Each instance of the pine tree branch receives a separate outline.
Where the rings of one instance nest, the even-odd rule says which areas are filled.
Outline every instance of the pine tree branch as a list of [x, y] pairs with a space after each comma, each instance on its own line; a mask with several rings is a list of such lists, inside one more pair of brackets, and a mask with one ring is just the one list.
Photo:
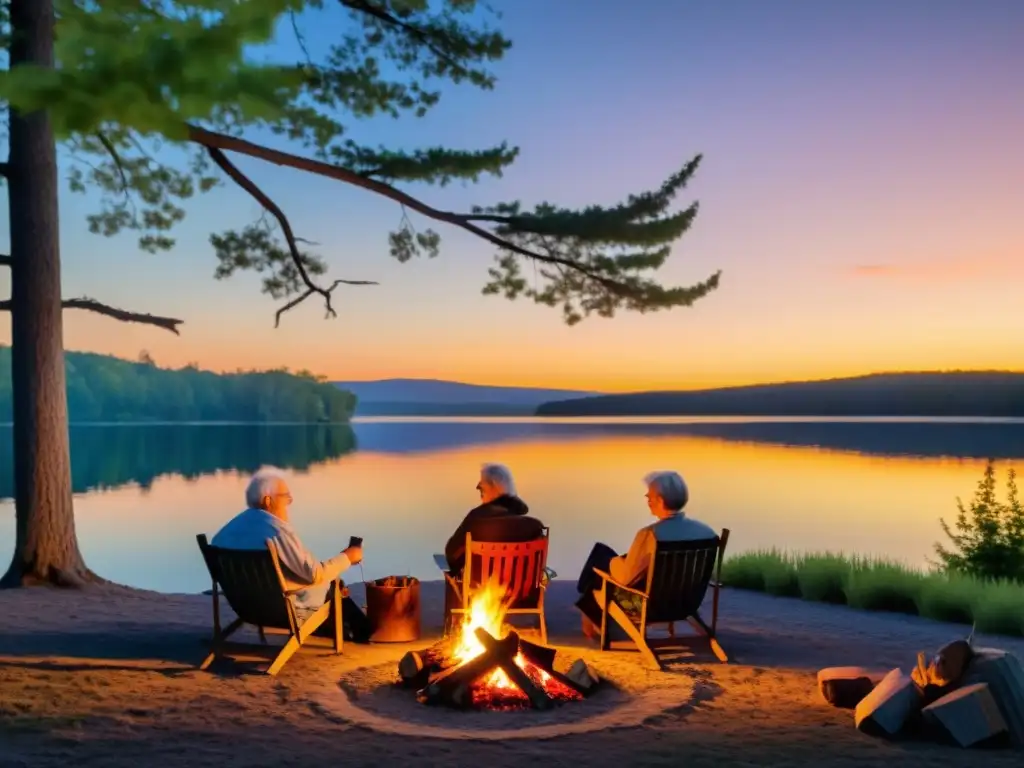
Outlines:
[[279, 325], [281, 315], [304, 301], [315, 293], [323, 297], [328, 318], [337, 316], [331, 302], [332, 292], [340, 285], [377, 285], [375, 281], [336, 280], [329, 288], [322, 288], [312, 281], [305, 266], [288, 218], [276, 203], [226, 157], [219, 148], [204, 144], [211, 159], [234, 181], [254, 198], [268, 212], [277, 219], [289, 248], [290, 254], [299, 276], [307, 287], [307, 291], [280, 308], [275, 315], [275, 328]]
[[[89, 311], [109, 317], [122, 322], [130, 322], [150, 325], [170, 331], [176, 335], [180, 335], [177, 325], [183, 324], [183, 320], [152, 315], [153, 314], [132, 312], [107, 305], [86, 297], [64, 300], [60, 303], [63, 309], [77, 309]], [[0, 311], [12, 311], [12, 302], [9, 300], [0, 301]]]
[[449, 54], [437, 46], [433, 35], [422, 29], [399, 19], [385, 9], [375, 5], [367, 0], [339, 0], [340, 5], [349, 9], [360, 12], [399, 29], [421, 44], [440, 60], [445, 62], [455, 72], [465, 72], [465, 67]]
[[[386, 183], [370, 178], [346, 168], [276, 150], [241, 139], [188, 124], [188, 139], [206, 148], [208, 152], [223, 150], [235, 152], [282, 166], [300, 170], [344, 182], [385, 197], [427, 217], [463, 229], [502, 249], [536, 261], [567, 267], [595, 281], [617, 295], [627, 295], [632, 292], [628, 286], [599, 274], [580, 262], [552, 255], [546, 255], [522, 247], [472, 223], [473, 216], [439, 210]], [[246, 179], [249, 186], [241, 185], [261, 202], [273, 203]], [[304, 281], [314, 292], [323, 293], [323, 290], [308, 282], [303, 274]], [[283, 215], [275, 205], [270, 211], [282, 221]], [[291, 236], [289, 243], [294, 258], [297, 252]], [[333, 314], [328, 297], [328, 312]], [[290, 228], [285, 233], [289, 238]], [[253, 189], [263, 197], [254, 194]]]

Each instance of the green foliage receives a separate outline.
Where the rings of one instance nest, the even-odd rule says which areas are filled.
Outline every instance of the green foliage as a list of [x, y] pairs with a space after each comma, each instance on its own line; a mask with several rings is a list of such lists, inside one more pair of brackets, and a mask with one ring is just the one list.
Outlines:
[[749, 552], [727, 558], [723, 565], [722, 580], [725, 586], [817, 601], [842, 604], [866, 610], [899, 612], [947, 622], [975, 624], [979, 632], [1024, 636], [1024, 585], [1011, 582], [986, 580], [964, 575], [921, 572], [894, 562], [829, 553], [795, 555], [772, 549]]
[[1007, 579], [1024, 584], [1024, 508], [1018, 494], [1015, 471], [1011, 468], [1007, 471], [1006, 502], [1000, 501], [996, 493], [996, 478], [994, 462], [989, 459], [969, 509], [957, 498], [958, 513], [953, 526], [940, 518], [942, 529], [951, 542], [949, 547], [936, 543], [935, 548], [941, 568], [949, 572], [958, 573], [985, 579]]
[[[66, 352], [66, 365], [69, 415], [72, 423], [103, 422], [283, 422], [294, 423], [347, 422], [355, 410], [356, 396], [306, 372], [295, 374], [283, 370], [218, 374], [190, 366], [177, 370], [158, 368], [146, 352], [137, 363], [99, 354]], [[10, 422], [12, 414], [10, 347], [0, 347], [0, 422]]]
[[[100, 209], [89, 216], [90, 231], [106, 236], [135, 232], [142, 251], [161, 252], [174, 248], [174, 228], [185, 218], [184, 202], [218, 184], [207, 153], [190, 124], [228, 136], [273, 135], [317, 159], [352, 172], [351, 182], [397, 201], [395, 183], [442, 185], [458, 180], [474, 183], [484, 175], [499, 176], [517, 157], [519, 149], [506, 143], [474, 151], [437, 147], [405, 149], [360, 144], [348, 134], [353, 123], [376, 117], [421, 117], [439, 103], [445, 83], [491, 90], [497, 80], [490, 68], [512, 45], [492, 24], [495, 14], [477, 0], [176, 0], [157, 3], [146, 0], [57, 0], [56, 69], [19, 65], [0, 73], [0, 97], [21, 111], [46, 108], [73, 164], [68, 176], [72, 191], [100, 190]], [[673, 214], [668, 208], [698, 168], [699, 156], [670, 177], [659, 190], [630, 197], [620, 205], [573, 210], [544, 202], [527, 212], [520, 202], [501, 203], [458, 214], [411, 206], [426, 216], [473, 232], [499, 249], [483, 292], [560, 308], [570, 325], [591, 314], [610, 318], [618, 310], [647, 312], [689, 305], [718, 287], [719, 274], [690, 287], [664, 287], [653, 277], [696, 216], [697, 204]], [[327, 266], [318, 254], [283, 246], [277, 224], [263, 218], [211, 236], [218, 280], [245, 269], [263, 274], [263, 292], [285, 301], [311, 288], [299, 269], [300, 262], [311, 279], [326, 274]], [[397, 227], [389, 236], [389, 254], [400, 261], [439, 254], [441, 236], [432, 229], [415, 227], [403, 206]], [[337, 29], [336, 40], [316, 57], [309, 49], [303, 30], [312, 24]], [[301, 61], [277, 61], [270, 48], [283, 35], [293, 35], [302, 53]], [[523, 278], [523, 260], [539, 265], [536, 282]]]

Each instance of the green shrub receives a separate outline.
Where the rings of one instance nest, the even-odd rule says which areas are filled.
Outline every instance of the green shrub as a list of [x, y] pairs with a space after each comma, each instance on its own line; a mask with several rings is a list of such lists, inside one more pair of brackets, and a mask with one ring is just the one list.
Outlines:
[[823, 554], [805, 556], [797, 560], [796, 573], [800, 596], [807, 600], [837, 604], [844, 604], [846, 600], [845, 588], [851, 569], [851, 562], [841, 555]]
[[957, 498], [958, 514], [952, 526], [940, 517], [941, 527], [952, 544], [948, 548], [939, 543], [934, 545], [939, 567], [949, 573], [958, 573], [991, 580], [1005, 579], [1024, 583], [1024, 506], [1019, 499], [1015, 471], [1011, 468], [1008, 472], [1006, 502], [997, 499], [994, 462], [989, 459], [969, 509]]
[[975, 619], [975, 607], [983, 597], [984, 585], [973, 579], [955, 576], [944, 578], [938, 575], [922, 580], [917, 603], [918, 613], [922, 616], [938, 621], [954, 623], [971, 624]]
[[825, 553], [795, 556], [778, 550], [761, 550], [728, 557], [723, 566], [722, 580], [726, 586], [765, 592], [781, 596], [800, 596], [809, 600], [846, 604], [855, 608], [896, 612], [922, 616], [939, 621], [968, 624], [975, 623], [978, 632], [1024, 636], [1024, 585], [1012, 582], [987, 580], [959, 574], [919, 571], [890, 561]]
[[918, 615], [917, 596], [921, 587], [922, 576], [903, 567], [886, 563], [880, 563], [873, 567], [865, 566], [851, 568], [845, 587], [846, 601], [849, 606], [862, 609], [903, 613], [914, 615]]
[[749, 551], [736, 556], [727, 558], [723, 564], [722, 573], [722, 582], [727, 586], [759, 592], [766, 591], [765, 574], [773, 564], [784, 556], [776, 550]]
[[976, 630], [985, 633], [1014, 635], [1024, 635], [1024, 590], [1019, 584], [1006, 582], [1000, 583], [984, 583], [984, 595], [980, 595], [973, 612]]

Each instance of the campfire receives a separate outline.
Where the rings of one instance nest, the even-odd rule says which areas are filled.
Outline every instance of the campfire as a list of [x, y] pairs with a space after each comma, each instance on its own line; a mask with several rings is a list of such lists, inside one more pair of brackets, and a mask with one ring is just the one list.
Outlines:
[[506, 609], [503, 588], [490, 584], [475, 595], [463, 624], [453, 637], [421, 651], [407, 653], [399, 663], [400, 680], [407, 687], [418, 689], [417, 697], [422, 703], [463, 708], [500, 710], [534, 708], [547, 709], [562, 703], [580, 700], [594, 691], [598, 677], [582, 660], [578, 660], [563, 675], [554, 668], [557, 650], [532, 643], [504, 625]]

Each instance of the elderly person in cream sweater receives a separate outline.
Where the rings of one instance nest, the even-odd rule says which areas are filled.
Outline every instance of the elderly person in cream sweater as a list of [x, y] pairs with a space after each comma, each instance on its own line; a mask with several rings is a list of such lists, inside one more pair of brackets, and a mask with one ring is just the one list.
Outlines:
[[598, 598], [601, 580], [594, 572], [595, 567], [607, 573], [616, 581], [627, 586], [635, 586], [645, 578], [650, 559], [660, 541], [688, 541], [714, 539], [718, 535], [711, 527], [700, 521], [686, 516], [683, 511], [689, 499], [688, 489], [684, 480], [676, 471], [659, 471], [648, 474], [643, 480], [647, 489], [646, 499], [650, 514], [656, 518], [655, 522], [639, 530], [626, 554], [621, 556], [604, 543], [596, 543], [579, 577], [577, 587], [580, 597], [576, 604], [583, 615], [583, 631], [590, 638], [598, 636], [603, 606], [599, 605]]

